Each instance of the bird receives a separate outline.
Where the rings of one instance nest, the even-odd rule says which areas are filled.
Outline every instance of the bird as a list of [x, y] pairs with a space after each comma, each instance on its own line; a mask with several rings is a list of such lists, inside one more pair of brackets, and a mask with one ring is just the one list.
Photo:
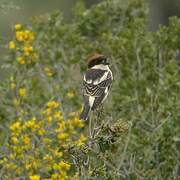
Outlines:
[[83, 82], [83, 94], [84, 104], [83, 109], [80, 115], [80, 119], [83, 120], [87, 120], [89, 115], [89, 112], [92, 111], [96, 110], [104, 101], [107, 97], [111, 86], [113, 81], [113, 76], [112, 72], [109, 67], [109, 63], [107, 57], [102, 54], [96, 53], [95, 53], [88, 58], [87, 70], [84, 75]]

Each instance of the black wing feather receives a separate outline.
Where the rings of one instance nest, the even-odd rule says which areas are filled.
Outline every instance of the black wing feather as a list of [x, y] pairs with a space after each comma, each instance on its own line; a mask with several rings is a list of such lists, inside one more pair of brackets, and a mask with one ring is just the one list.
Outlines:
[[[110, 86], [112, 82], [112, 77], [110, 71], [107, 75], [107, 78], [103, 81], [96, 85], [93, 84], [96, 80], [101, 78], [104, 74], [104, 73], [108, 71], [102, 70], [91, 69], [94, 71], [88, 71], [86, 75], [85, 76], [86, 81], [84, 81], [84, 94], [91, 96], [95, 96], [97, 97], [101, 96], [104, 91], [105, 91], [106, 87]], [[96, 74], [96, 79], [95, 77]]]
[[86, 72], [85, 76], [87, 81], [90, 80], [95, 81], [97, 79], [101, 78], [104, 74], [104, 73], [108, 71], [105, 70], [95, 69], [90, 69]]
[[85, 76], [85, 80], [83, 86], [84, 86], [83, 91], [85, 101], [87, 102], [87, 98], [90, 96], [96, 97], [95, 98], [94, 103], [92, 109], [92, 110], [96, 109], [99, 104], [101, 104], [101, 103], [106, 95], [105, 91], [107, 87], [109, 88], [112, 82], [112, 76], [110, 72], [107, 75], [106, 79], [102, 81], [98, 84], [95, 84], [94, 86], [94, 81], [101, 78], [104, 74], [104, 73], [108, 72], [107, 70], [91, 69], [89, 70], [88, 70]]

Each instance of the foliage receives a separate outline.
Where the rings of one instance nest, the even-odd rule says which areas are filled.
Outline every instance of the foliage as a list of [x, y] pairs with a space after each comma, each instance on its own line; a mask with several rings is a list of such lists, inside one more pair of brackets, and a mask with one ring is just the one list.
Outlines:
[[69, 157], [68, 152], [69, 147], [75, 146], [77, 147], [81, 146], [85, 143], [86, 139], [84, 135], [79, 133], [78, 128], [82, 128], [84, 126], [83, 122], [76, 117], [74, 113], [70, 115], [68, 120], [63, 119], [62, 113], [59, 109], [59, 103], [55, 101], [49, 101], [45, 106], [38, 118], [34, 117], [27, 119], [21, 119], [21, 117], [11, 124], [10, 129], [10, 136], [8, 144], [6, 149], [5, 149], [8, 156], [4, 157], [0, 163], [4, 166], [1, 170], [2, 176], [5, 179], [13, 179], [17, 177], [28, 178], [32, 179], [35, 177], [39, 179], [44, 177], [48, 177], [51, 179], [67, 179], [70, 175], [69, 171], [71, 167], [68, 157]]
[[8, 1], [2, 0], [1, 0], [0, 9], [1, 12], [6, 13], [7, 13], [8, 10], [13, 10], [11, 9], [15, 10], [19, 10], [20, 8], [14, 4], [13, 0], [6, 2]]
[[[1, 93], [0, 98], [0, 120], [2, 124], [3, 133], [1, 136], [3, 140], [2, 147], [4, 152], [1, 162], [1, 176], [12, 174], [4, 161], [15, 164], [20, 173], [22, 178], [33, 177], [49, 178], [57, 171], [50, 164], [64, 162], [72, 165], [65, 173], [65, 178], [73, 178], [84, 177], [103, 179], [177, 179], [179, 168], [179, 134], [180, 129], [178, 125], [180, 104], [179, 99], [179, 66], [178, 62], [180, 46], [179, 42], [180, 28], [180, 19], [176, 17], [170, 18], [168, 27], [160, 26], [157, 32], [148, 32], [147, 27], [147, 6], [143, 0], [129, 0], [125, 1], [117, 0], [107, 0], [87, 10], [81, 1], [75, 7], [75, 15], [70, 24], [65, 22], [61, 14], [57, 12], [34, 18], [31, 26], [16, 25], [14, 39], [9, 43], [10, 53], [5, 63], [12, 67], [11, 79], [1, 84], [0, 89]], [[103, 113], [92, 113], [89, 121], [85, 122], [86, 126], [84, 130], [76, 129], [72, 137], [68, 131], [67, 135], [71, 146], [67, 142], [67, 147], [62, 150], [63, 146], [57, 135], [58, 120], [51, 116], [44, 117], [43, 111], [46, 107], [46, 103], [53, 100], [60, 104], [60, 110], [56, 109], [63, 117], [60, 123], [65, 123], [67, 130], [77, 117], [69, 117], [72, 112], [79, 112], [82, 103], [81, 90], [82, 75], [86, 67], [86, 57], [95, 50], [104, 54], [109, 58], [114, 76], [113, 88], [105, 104]], [[21, 147], [26, 142], [31, 143], [30, 147], [26, 146], [29, 155], [21, 157], [27, 159], [33, 157], [36, 161], [40, 161], [40, 168], [30, 169], [34, 172], [22, 170], [25, 166], [21, 164], [23, 159], [14, 161], [11, 154], [14, 147]], [[58, 147], [64, 156], [58, 159], [55, 154], [51, 154], [49, 147], [42, 140], [47, 136], [50, 140], [50, 147], [55, 151]], [[31, 130], [24, 130], [23, 127], [35, 116], [35, 123], [38, 127], [33, 134]], [[13, 126], [18, 124], [21, 128], [21, 138], [13, 140], [14, 135]], [[45, 154], [53, 156], [51, 163], [46, 163]], [[41, 135], [38, 128], [43, 129], [45, 134]], [[59, 173], [55, 179], [62, 178]], [[80, 134], [83, 130], [86, 136]], [[84, 142], [88, 134], [87, 143]], [[33, 148], [37, 149], [32, 152]]]

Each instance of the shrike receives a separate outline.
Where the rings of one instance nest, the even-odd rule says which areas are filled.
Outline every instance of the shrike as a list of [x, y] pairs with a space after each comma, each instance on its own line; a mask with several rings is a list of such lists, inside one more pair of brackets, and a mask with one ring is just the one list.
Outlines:
[[98, 106], [102, 104], [107, 97], [111, 85], [113, 80], [113, 76], [111, 71], [109, 67], [109, 64], [106, 57], [104, 55], [100, 54], [95, 54], [89, 58], [88, 63], [88, 68], [84, 76], [83, 90], [84, 104], [83, 110], [80, 116], [80, 119], [85, 120], [87, 120], [89, 112], [95, 110]]

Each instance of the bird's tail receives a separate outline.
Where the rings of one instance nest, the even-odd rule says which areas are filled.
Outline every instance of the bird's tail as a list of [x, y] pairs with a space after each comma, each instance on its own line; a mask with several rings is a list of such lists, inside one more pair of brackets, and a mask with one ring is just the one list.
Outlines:
[[88, 115], [90, 111], [91, 107], [90, 109], [90, 106], [85, 105], [82, 112], [81, 111], [80, 118], [82, 120], [87, 120], [88, 119]]

